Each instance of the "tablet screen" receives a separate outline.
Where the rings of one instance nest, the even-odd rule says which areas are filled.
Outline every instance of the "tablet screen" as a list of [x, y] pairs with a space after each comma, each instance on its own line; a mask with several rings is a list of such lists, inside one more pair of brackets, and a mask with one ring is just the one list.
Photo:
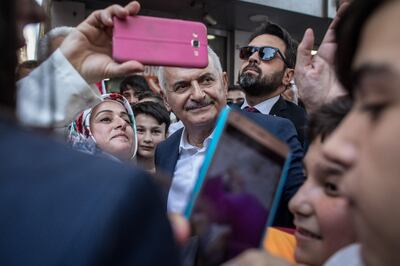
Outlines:
[[286, 159], [246, 134], [241, 130], [228, 123], [219, 139], [201, 189], [193, 208], [191, 219], [194, 233], [200, 237], [199, 261], [204, 265], [218, 265], [236, 256], [245, 250], [251, 248], [258, 248], [262, 242], [268, 219]]

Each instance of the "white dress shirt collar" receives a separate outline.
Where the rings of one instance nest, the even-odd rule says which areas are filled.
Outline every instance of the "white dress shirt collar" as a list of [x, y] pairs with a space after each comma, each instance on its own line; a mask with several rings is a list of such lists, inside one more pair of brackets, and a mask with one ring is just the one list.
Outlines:
[[[274, 105], [279, 99], [280, 95], [276, 95], [278, 96], [273, 97], [262, 102], [252, 107], [254, 107], [255, 108], [263, 114], [269, 114], [271, 110]], [[246, 107], [251, 107], [248, 103], [246, 99], [246, 97], [241, 107], [241, 109], [244, 109]]]
[[179, 148], [179, 153], [180, 155], [182, 151], [187, 151], [192, 149], [196, 150], [200, 150], [203, 148], [206, 148], [208, 147], [209, 143], [211, 140], [214, 133], [214, 129], [213, 131], [203, 142], [203, 147], [201, 148], [199, 147], [197, 147], [189, 143], [188, 140], [187, 131], [185, 127], [184, 126], [180, 141]]
[[204, 160], [206, 151], [214, 133], [213, 131], [210, 136], [205, 139], [201, 148], [192, 145], [188, 143], [186, 130], [184, 128], [179, 146], [179, 157], [176, 164], [170, 190], [168, 196], [168, 212], [183, 214], [189, 198], [199, 173], [199, 170]]

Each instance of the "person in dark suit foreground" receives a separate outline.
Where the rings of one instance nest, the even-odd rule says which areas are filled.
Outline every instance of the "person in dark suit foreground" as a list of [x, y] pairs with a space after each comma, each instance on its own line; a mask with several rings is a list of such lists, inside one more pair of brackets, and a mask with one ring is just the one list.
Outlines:
[[[217, 117], [222, 107], [226, 105], [227, 84], [226, 73], [223, 72], [218, 56], [209, 48], [209, 64], [207, 68], [201, 69], [167, 68], [160, 68], [159, 79], [166, 100], [174, 112], [184, 124], [184, 128], [176, 132], [165, 141], [160, 143], [157, 148], [155, 157], [156, 171], [172, 178], [172, 184], [168, 198], [168, 208], [169, 212], [183, 213], [188, 197], [191, 192], [200, 167], [204, 158], [205, 152], [212, 135]], [[302, 162], [303, 152], [295, 130], [291, 122], [285, 119], [266, 115], [243, 112], [247, 116], [289, 145], [293, 156], [293, 160], [290, 168], [281, 203], [276, 220], [276, 224], [282, 226], [293, 226], [287, 207], [287, 203], [301, 185], [304, 179], [302, 171]]]
[[0, 169], [2, 173], [0, 189], [0, 264], [7, 265], [178, 265], [177, 250], [173, 243], [171, 229], [165, 215], [165, 209], [160, 193], [145, 173], [118, 163], [76, 152], [40, 136], [35, 136], [1, 120], [0, 126], [1, 164]]
[[[145, 173], [122, 164], [90, 156], [77, 152], [37, 134], [25, 130], [16, 125], [14, 110], [15, 81], [14, 72], [16, 62], [15, 5], [19, 7], [17, 18], [20, 31], [25, 23], [36, 22], [43, 17], [43, 12], [34, 0], [22, 0], [16, 1], [6, 0], [0, 2], [0, 34], [3, 38], [0, 43], [0, 51], [3, 59], [0, 64], [0, 82], [7, 90], [1, 95], [0, 102], [2, 108], [0, 114], [0, 173], [0, 265], [179, 265], [176, 246], [174, 245], [171, 228], [165, 214], [165, 206], [158, 190]], [[106, 62], [107, 55], [106, 51], [96, 50], [91, 40], [92, 35], [110, 30], [110, 18], [115, 15], [122, 17], [138, 12], [139, 5], [134, 2], [125, 7], [113, 6], [90, 15], [74, 35], [85, 37], [80, 39], [70, 39], [70, 56], [86, 42], [87, 52], [91, 51], [89, 57], [75, 57], [74, 65], [80, 60], [80, 74], [85, 71], [99, 75], [108, 75], [104, 72], [95, 72], [97, 63], [104, 59], [102, 67], [111, 71], [118, 70], [119, 65], [110, 60]], [[42, 75], [48, 74], [42, 68]]]

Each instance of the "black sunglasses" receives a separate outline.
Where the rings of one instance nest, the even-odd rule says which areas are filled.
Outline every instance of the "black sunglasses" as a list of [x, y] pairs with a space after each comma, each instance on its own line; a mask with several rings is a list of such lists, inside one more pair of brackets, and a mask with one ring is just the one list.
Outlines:
[[286, 66], [289, 67], [285, 57], [278, 48], [273, 47], [269, 46], [256, 47], [252, 46], [247, 46], [240, 48], [240, 58], [243, 60], [248, 60], [253, 53], [258, 52], [260, 58], [264, 61], [269, 61], [273, 59], [276, 55], [278, 53], [281, 57]]

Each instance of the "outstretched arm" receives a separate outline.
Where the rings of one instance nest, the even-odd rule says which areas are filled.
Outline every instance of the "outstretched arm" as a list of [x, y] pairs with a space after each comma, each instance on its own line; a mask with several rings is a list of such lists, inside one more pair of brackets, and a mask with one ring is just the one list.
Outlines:
[[121, 18], [137, 14], [140, 9], [139, 3], [135, 1], [124, 7], [113, 5], [103, 10], [95, 11], [72, 32], [64, 41], [59, 49], [47, 60], [43, 63], [28, 76], [17, 83], [18, 88], [17, 101], [17, 115], [21, 123], [27, 126], [42, 127], [55, 127], [67, 125], [83, 110], [93, 106], [99, 102], [97, 88], [92, 88], [89, 84], [111, 77], [127, 75], [131, 73], [144, 70], [142, 64], [136, 61], [128, 61], [120, 64], [111, 59], [112, 47], [113, 16]]

